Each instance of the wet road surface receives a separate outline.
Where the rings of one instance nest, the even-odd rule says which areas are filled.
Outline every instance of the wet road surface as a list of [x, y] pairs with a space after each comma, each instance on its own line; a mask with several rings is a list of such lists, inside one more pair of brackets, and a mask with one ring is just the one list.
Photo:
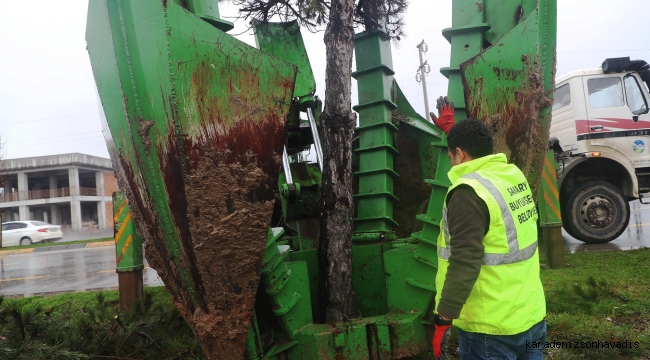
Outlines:
[[[26, 254], [0, 255], [0, 295], [9, 296], [27, 296], [42, 295], [63, 292], [78, 292], [114, 289], [118, 286], [117, 274], [115, 270], [115, 249], [111, 246], [87, 248], [57, 251], [35, 252]], [[159, 286], [163, 285], [155, 270], [148, 267], [145, 259], [145, 268], [143, 272], [144, 286]]]
[[629, 225], [625, 232], [618, 238], [608, 243], [600, 244], [587, 244], [572, 237], [563, 230], [563, 234], [565, 251], [572, 253], [580, 251], [617, 250], [627, 250], [645, 248], [650, 248], [650, 204], [642, 204], [638, 201], [630, 202], [630, 208], [631, 212]]
[[67, 229], [63, 231], [63, 238], [56, 242], [64, 242], [82, 240], [86, 240], [106, 238], [112, 238], [114, 235], [114, 229], [110, 228], [111, 229], [100, 230], [78, 231], [69, 230]]
[[[114, 289], [118, 286], [115, 270], [115, 252], [112, 246], [87, 248], [57, 251], [35, 252], [27, 254], [0, 255], [0, 295], [9, 296], [28, 296], [66, 292], [76, 292]], [[580, 251], [621, 250], [637, 249], [646, 247], [650, 248], [650, 204], [645, 205], [635, 201], [630, 203], [631, 209], [630, 224], [624, 233], [617, 239], [605, 244], [587, 244], [575, 239], [563, 231], [565, 251], [572, 253]], [[145, 259], [145, 269], [143, 273], [145, 286], [159, 286], [163, 285], [155, 270], [148, 267]]]

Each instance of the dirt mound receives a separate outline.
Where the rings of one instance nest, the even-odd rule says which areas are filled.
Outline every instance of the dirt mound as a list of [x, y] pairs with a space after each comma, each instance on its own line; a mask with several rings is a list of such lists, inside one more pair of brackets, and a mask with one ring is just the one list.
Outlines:
[[199, 272], [202, 277], [206, 299], [209, 299], [207, 313], [200, 308], [192, 315], [195, 331], [201, 339], [205, 352], [210, 358], [229, 359], [242, 359], [259, 281], [260, 264], [265, 250], [268, 229], [275, 202], [256, 198], [256, 191], [268, 181], [268, 175], [259, 168], [251, 156], [249, 162], [228, 164], [220, 160], [224, 153], [204, 158], [187, 178], [186, 196], [190, 226]]
[[[417, 214], [422, 214], [426, 212], [432, 189], [431, 185], [425, 183], [422, 171], [421, 158], [418, 149], [418, 144], [416, 140], [409, 136], [406, 129], [407, 125], [401, 123], [397, 136], [396, 147], [399, 152], [395, 157], [394, 162], [394, 169], [400, 176], [394, 180], [394, 194], [398, 197], [400, 201], [394, 203], [393, 216], [400, 226], [394, 230], [399, 238], [409, 237], [414, 232], [422, 231], [423, 223], [415, 218]], [[426, 161], [436, 161], [432, 159], [426, 159]]]

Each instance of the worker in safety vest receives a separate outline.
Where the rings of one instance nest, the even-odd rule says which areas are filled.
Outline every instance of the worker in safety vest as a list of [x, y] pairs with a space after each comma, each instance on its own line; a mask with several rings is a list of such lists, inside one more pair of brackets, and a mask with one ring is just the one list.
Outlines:
[[489, 130], [480, 120], [470, 119], [454, 123], [454, 109], [445, 96], [438, 99], [439, 117], [431, 113], [434, 123], [447, 134], [448, 154], [453, 166], [448, 174], [451, 184], [444, 201], [440, 235], [438, 239], [438, 262], [436, 308], [434, 317], [435, 331], [432, 341], [435, 357], [444, 358], [444, 346], [452, 324], [459, 329], [460, 359], [541, 359], [546, 336], [545, 299], [541, 282], [537, 237], [537, 212], [529, 184], [520, 169], [508, 163], [504, 153], [493, 154], [493, 139]]

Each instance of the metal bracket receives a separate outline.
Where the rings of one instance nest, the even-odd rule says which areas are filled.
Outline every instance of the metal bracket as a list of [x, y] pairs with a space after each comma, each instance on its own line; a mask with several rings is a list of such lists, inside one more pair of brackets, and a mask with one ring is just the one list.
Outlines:
[[639, 199], [640, 203], [643, 204], [650, 204], [650, 202], [643, 202], [643, 198], [650, 198], [650, 196], [648, 195], [640, 194]]
[[316, 121], [311, 108], [307, 108], [307, 112], [308, 118], [310, 124], [316, 152], [318, 165], [322, 174], [323, 168], [323, 156], [320, 138], [319, 137]]

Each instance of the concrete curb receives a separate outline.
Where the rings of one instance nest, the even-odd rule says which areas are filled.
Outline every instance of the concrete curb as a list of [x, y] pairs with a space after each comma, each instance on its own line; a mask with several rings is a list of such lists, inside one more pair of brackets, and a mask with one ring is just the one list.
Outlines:
[[82, 244], [62, 245], [58, 245], [47, 247], [28, 248], [24, 249], [8, 250], [0, 251], [0, 256], [7, 255], [19, 254], [23, 254], [35, 252], [40, 252], [62, 250], [71, 249], [86, 248], [90, 248], [108, 246], [114, 246], [115, 242], [110, 240], [108, 241], [97, 242], [91, 243]]

